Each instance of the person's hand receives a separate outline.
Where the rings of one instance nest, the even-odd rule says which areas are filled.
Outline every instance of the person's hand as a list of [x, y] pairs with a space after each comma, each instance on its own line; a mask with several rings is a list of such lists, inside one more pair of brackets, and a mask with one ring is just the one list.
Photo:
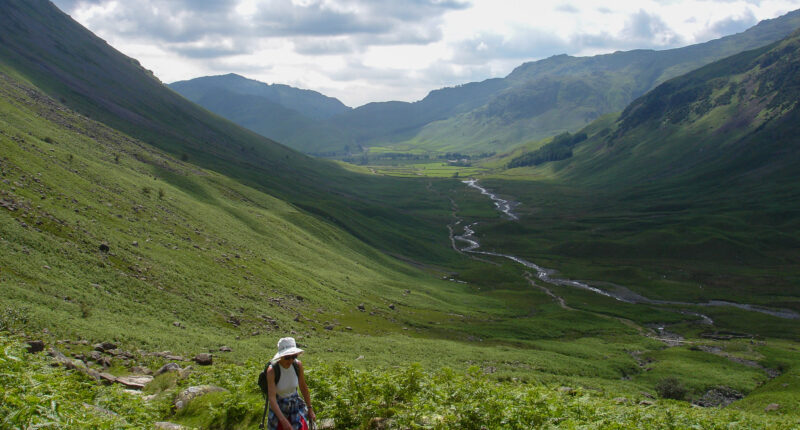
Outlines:
[[284, 430], [293, 430], [293, 427], [287, 418], [284, 417], [281, 421], [280, 419], [281, 429]]
[[312, 408], [309, 408], [308, 411], [308, 417], [309, 417], [311, 421], [316, 421], [316, 416]]

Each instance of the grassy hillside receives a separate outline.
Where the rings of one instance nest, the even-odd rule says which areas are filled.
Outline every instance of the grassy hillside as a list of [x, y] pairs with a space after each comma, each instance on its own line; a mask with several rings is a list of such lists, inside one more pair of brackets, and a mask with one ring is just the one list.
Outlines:
[[[571, 158], [511, 169], [484, 183], [522, 202], [520, 223], [503, 222], [481, 228], [488, 245], [523, 255], [548, 267], [558, 268], [573, 278], [624, 285], [650, 298], [694, 301], [722, 300], [798, 310], [800, 306], [798, 213], [797, 175], [800, 159], [797, 149], [798, 100], [797, 66], [800, 46], [797, 34], [777, 44], [736, 55], [665, 83], [631, 104], [619, 117], [609, 117], [583, 130], [590, 138], [571, 147]], [[796, 320], [766, 319], [731, 309], [706, 309], [716, 323], [727, 324], [731, 330], [798, 338], [800, 327]], [[518, 151], [493, 161], [494, 169], [513, 160], [532, 160], [556, 140], [532, 145], [528, 153]]]
[[764, 21], [744, 32], [701, 44], [663, 51], [637, 50], [590, 57], [573, 57], [561, 55], [519, 66], [503, 80], [508, 87], [494, 94], [488, 102], [470, 111], [451, 116], [443, 120], [427, 124], [407, 142], [414, 147], [447, 151], [473, 152], [503, 151], [529, 140], [536, 140], [568, 131], [574, 132], [601, 116], [622, 110], [633, 100], [663, 82], [701, 66], [745, 50], [752, 49], [780, 40], [800, 27], [800, 11], [794, 11], [780, 18]]
[[[655, 425], [677, 412], [686, 423], [716, 422], [734, 416], [779, 427], [794, 415], [765, 416], [760, 410], [779, 395], [764, 371], [685, 346], [667, 352], [645, 323], [683, 319], [679, 315], [652, 308], [607, 310], [588, 294], [559, 290], [569, 304], [592, 303], [586, 310], [564, 308], [526, 280], [515, 264], [453, 261], [458, 273], [426, 266], [416, 269], [373, 250], [351, 235], [276, 198], [214, 172], [186, 163], [66, 108], [17, 77], [0, 74], [0, 143], [3, 155], [0, 188], [0, 221], [2, 303], [0, 329], [3, 333], [3, 421], [20, 427], [54, 421], [64, 428], [137, 428], [162, 419], [205, 428], [245, 428], [259, 418], [259, 398], [252, 380], [278, 337], [292, 333], [308, 351], [309, 378], [322, 417], [335, 418], [342, 428], [357, 427], [378, 416], [418, 426], [442, 414], [440, 427], [459, 426], [467, 422], [489, 424], [497, 413], [509, 418], [509, 428], [524, 428], [534, 422], [559, 422], [569, 415], [577, 423], [590, 423], [601, 415], [636, 416]], [[167, 350], [187, 357], [214, 350], [216, 364], [181, 379], [174, 375], [157, 378], [146, 390], [159, 396], [150, 400], [94, 383], [83, 373], [49, 368], [45, 359], [20, 361], [20, 338], [8, 335], [8, 330], [39, 339], [71, 356], [88, 354], [93, 342], [114, 341], [133, 358], [112, 358], [107, 368], [88, 360], [89, 367], [119, 376], [136, 372], [135, 365], [156, 369], [168, 361], [147, 353]], [[759, 389], [763, 397], [751, 405], [754, 415], [692, 411], [686, 403], [633, 404], [656, 394], [655, 386], [666, 376], [677, 375], [686, 388], [685, 399], [698, 399], [711, 387], [723, 385], [744, 393]], [[772, 341], [757, 343], [705, 340], [698, 345], [743, 356], [771, 367], [795, 368], [787, 345]], [[431, 199], [455, 199], [461, 215], [492, 217], [485, 199], [465, 191], [457, 181], [426, 181]], [[221, 385], [230, 392], [205, 398], [177, 415], [169, 405], [180, 389], [206, 383]], [[474, 399], [496, 397], [508, 391], [508, 408], [475, 415]], [[454, 371], [404, 369], [436, 352], [434, 368], [450, 366]], [[379, 393], [395, 406], [369, 405], [355, 399]], [[411, 378], [405, 395], [390, 386], [400, 378]], [[571, 407], [552, 411], [541, 402], [558, 404], [575, 397]], [[441, 392], [422, 383], [433, 377]], [[631, 406], [617, 406], [619, 396], [626, 396]], [[231, 353], [218, 352], [222, 345], [231, 347]]]
[[[77, 27], [41, 2], [5, 2], [0, 22], [23, 33], [2, 33], [0, 72], [0, 249], [0, 423], [8, 427], [143, 428], [163, 419], [201, 428], [252, 428], [262, 408], [254, 381], [279, 337], [293, 335], [308, 352], [304, 357], [320, 416], [335, 419], [339, 429], [377, 426], [424, 428], [529, 428], [533, 426], [659, 427], [668, 422], [680, 427], [728, 425], [783, 427], [797, 424], [797, 322], [728, 307], [708, 308], [693, 304], [630, 304], [569, 287], [534, 282], [524, 267], [503, 258], [474, 259], [453, 250], [449, 230], [479, 218], [485, 247], [543, 259], [545, 265], [609, 280], [651, 276], [652, 266], [602, 246], [589, 258], [563, 245], [583, 244], [585, 230], [606, 234], [600, 198], [613, 194], [567, 184], [492, 182], [524, 201], [522, 223], [503, 222], [488, 200], [452, 179], [383, 177], [352, 172], [336, 164], [319, 162], [243, 130], [184, 101], [88, 34], [70, 32]], [[758, 305], [796, 307], [791, 270], [783, 285], [768, 262], [729, 272], [748, 282], [730, 290]], [[150, 397], [101, 384], [91, 376], [100, 371], [116, 377], [156, 370], [171, 360], [193, 370], [158, 376], [143, 389]], [[708, 297], [684, 280], [683, 260], [667, 261], [669, 278], [652, 278], [652, 296], [694, 301]], [[204, 396], [179, 413], [171, 404], [181, 389], [211, 383], [229, 390]], [[54, 359], [22, 353], [24, 340], [38, 339], [73, 360], [68, 367], [52, 367]], [[700, 403], [715, 389], [749, 396], [727, 409], [696, 409], [686, 402]], [[131, 87], [165, 103], [170, 113], [134, 97]], [[212, 351], [215, 363], [208, 368], [192, 364], [191, 356]], [[576, 147], [575, 161], [601, 137], [589, 129], [590, 138]], [[104, 341], [116, 343], [115, 354], [99, 353], [92, 344]], [[87, 79], [105, 73], [95, 86], [83, 86], [75, 79]], [[714, 327], [705, 323], [699, 312], [713, 316]], [[549, 225], [530, 223], [534, 213]], [[771, 402], [781, 404], [776, 411], [764, 411]], [[778, 133], [783, 129], [764, 126], [763, 132]], [[199, 135], [210, 139], [190, 147]], [[631, 216], [629, 228], [643, 221]], [[591, 212], [563, 213], [579, 207]]]
[[0, 66], [7, 72], [15, 71], [66, 106], [182, 159], [226, 175], [248, 185], [294, 204], [322, 219], [339, 226], [379, 249], [408, 257], [441, 262], [453, 257], [436, 245], [449, 242], [443, 226], [448, 213], [447, 202], [436, 201], [441, 213], [426, 209], [427, 216], [408, 216], [418, 204], [413, 194], [424, 195], [425, 183], [379, 178], [366, 179], [361, 175], [355, 175], [335, 164], [314, 159], [296, 152], [212, 114], [170, 90], [134, 60], [121, 54], [72, 20], [46, 0], [24, 1], [12, 0], [0, 4], [0, 26], [3, 42], [0, 46]]
[[188, 99], [219, 115], [255, 132], [286, 144], [294, 149], [310, 154], [338, 155], [347, 154], [352, 150], [358, 152], [355, 140], [347, 130], [324, 120], [351, 110], [338, 100], [307, 90], [301, 90], [283, 85], [269, 85], [232, 74], [221, 76], [213, 76], [172, 83], [169, 87]]

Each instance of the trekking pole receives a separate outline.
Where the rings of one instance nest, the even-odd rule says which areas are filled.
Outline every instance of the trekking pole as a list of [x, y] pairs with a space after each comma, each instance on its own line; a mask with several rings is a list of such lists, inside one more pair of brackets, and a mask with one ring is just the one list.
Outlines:
[[265, 401], [265, 405], [264, 410], [262, 417], [262, 420], [260, 424], [259, 429], [262, 430], [265, 428], [265, 421], [268, 409], [269, 401], [268, 397]]

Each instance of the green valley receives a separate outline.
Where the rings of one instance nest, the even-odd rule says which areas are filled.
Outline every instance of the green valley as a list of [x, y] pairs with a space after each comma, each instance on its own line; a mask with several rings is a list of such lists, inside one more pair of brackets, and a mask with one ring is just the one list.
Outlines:
[[[255, 428], [265, 405], [255, 381], [280, 337], [294, 336], [302, 349], [315, 409], [324, 428], [505, 429], [555, 428], [792, 428], [800, 426], [800, 318], [797, 185], [797, 93], [798, 35], [730, 57], [665, 82], [627, 106], [575, 131], [535, 141], [536, 133], [522, 133], [531, 143], [465, 163], [456, 150], [434, 163], [410, 159], [387, 148], [383, 162], [361, 166], [310, 157], [243, 128], [182, 98], [132, 59], [122, 55], [45, 0], [0, 3], [0, 385], [0, 428]], [[477, 109], [503, 82], [492, 80], [432, 93], [425, 103], [440, 115]], [[313, 122], [295, 114], [321, 101], [317, 94], [298, 95], [287, 87], [259, 88], [274, 99], [298, 97], [277, 121], [290, 133]], [[510, 203], [517, 220], [500, 213], [490, 198], [462, 181], [469, 177]], [[348, 119], [379, 130], [384, 124], [361, 112]], [[329, 110], [316, 110], [317, 120], [342, 109], [335, 101], [325, 99]]]

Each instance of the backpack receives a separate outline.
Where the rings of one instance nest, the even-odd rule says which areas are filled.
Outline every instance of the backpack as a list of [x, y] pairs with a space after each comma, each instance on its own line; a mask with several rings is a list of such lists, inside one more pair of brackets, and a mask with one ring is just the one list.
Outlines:
[[[272, 366], [275, 377], [275, 384], [277, 385], [280, 379], [281, 373], [281, 365], [274, 365], [270, 362], [268, 362], [264, 369], [258, 376], [257, 382], [263, 395], [267, 401], [268, 399], [268, 388], [267, 371], [270, 366]], [[298, 365], [296, 361], [293, 361], [292, 364], [297, 375], [299, 375]]]

